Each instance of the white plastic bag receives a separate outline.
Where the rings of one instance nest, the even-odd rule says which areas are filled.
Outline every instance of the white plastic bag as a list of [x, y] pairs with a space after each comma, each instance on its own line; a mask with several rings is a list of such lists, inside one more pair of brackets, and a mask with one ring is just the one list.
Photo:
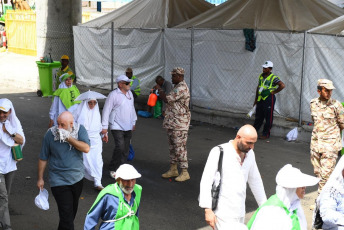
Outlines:
[[286, 136], [287, 141], [294, 141], [296, 140], [298, 135], [298, 130], [296, 126], [295, 128], [288, 132], [288, 134]]
[[256, 112], [256, 105], [254, 105], [252, 109], [248, 112], [246, 116], [249, 118], [251, 118], [253, 114], [257, 113]]
[[45, 189], [41, 190], [40, 190], [39, 194], [36, 196], [35, 201], [35, 205], [39, 208], [44, 210], [48, 210], [49, 208], [49, 204], [48, 199], [49, 195], [47, 190]]

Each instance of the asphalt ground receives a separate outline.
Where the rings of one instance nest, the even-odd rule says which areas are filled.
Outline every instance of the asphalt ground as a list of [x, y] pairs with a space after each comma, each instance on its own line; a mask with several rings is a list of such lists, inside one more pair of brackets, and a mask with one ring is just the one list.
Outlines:
[[[142, 178], [138, 179], [137, 183], [143, 186], [143, 190], [140, 209], [140, 229], [147, 230], [186, 230], [209, 229], [204, 220], [204, 212], [198, 205], [199, 183], [210, 149], [219, 144], [227, 142], [235, 137], [236, 130], [197, 122], [192, 122], [187, 143], [191, 180], [181, 183], [170, 180], [162, 179], [161, 175], [169, 168], [168, 145], [165, 131], [162, 127], [162, 120], [150, 118], [143, 118], [139, 117], [137, 123], [136, 130], [133, 135], [132, 143], [135, 150], [135, 158], [132, 164], [142, 174]], [[27, 141], [23, 150], [24, 160], [17, 164], [18, 168], [13, 182], [12, 189], [9, 199], [9, 205], [12, 225], [14, 230], [30, 230], [39, 229], [44, 230], [57, 229], [59, 219], [56, 205], [49, 186], [47, 169], [45, 175], [45, 187], [49, 192], [50, 209], [46, 211], [38, 209], [33, 202], [39, 191], [36, 186], [37, 176], [37, 165], [42, 139], [48, 127], [49, 119], [48, 114], [51, 103], [51, 98], [42, 98], [37, 96], [35, 91], [5, 87], [0, 87], [0, 98], [6, 97], [13, 102], [16, 112], [22, 124]], [[309, 143], [301, 142], [287, 142], [281, 138], [271, 137], [268, 142], [259, 140], [255, 146], [256, 159], [264, 184], [266, 192], [268, 197], [275, 193], [275, 177], [279, 169], [287, 163], [299, 168], [305, 173], [312, 174], [312, 168], [309, 155]], [[94, 201], [98, 193], [93, 187], [93, 183], [85, 179], [83, 191], [80, 199], [78, 212], [75, 221], [75, 230], [82, 229], [86, 214]], [[114, 145], [113, 140], [111, 136], [109, 143], [103, 145], [103, 155], [104, 165], [102, 182], [104, 186], [115, 182], [109, 177], [108, 166]], [[308, 194], [302, 203], [310, 226], [311, 212], [308, 208], [314, 201], [316, 186], [307, 188]], [[247, 219], [257, 207], [254, 197], [248, 188], [246, 204]]]

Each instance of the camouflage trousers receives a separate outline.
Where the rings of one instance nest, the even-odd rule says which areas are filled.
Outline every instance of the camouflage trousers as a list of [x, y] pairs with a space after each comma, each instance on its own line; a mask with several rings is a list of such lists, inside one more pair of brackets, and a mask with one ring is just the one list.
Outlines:
[[319, 153], [311, 150], [311, 162], [314, 168], [314, 173], [320, 180], [318, 189], [318, 193], [320, 193], [323, 187], [326, 183], [334, 169], [336, 165], [336, 161], [338, 157], [338, 152], [336, 151], [330, 151], [322, 153]]
[[182, 168], [188, 168], [187, 151], [186, 146], [188, 135], [188, 131], [186, 130], [177, 130], [167, 129], [167, 134], [169, 147], [170, 155], [170, 164], [174, 164], [178, 163], [179, 167]]

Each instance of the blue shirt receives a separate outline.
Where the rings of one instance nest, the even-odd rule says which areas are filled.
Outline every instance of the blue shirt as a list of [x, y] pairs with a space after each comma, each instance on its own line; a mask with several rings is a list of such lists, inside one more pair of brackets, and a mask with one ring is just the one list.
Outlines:
[[[66, 142], [62, 143], [58, 140], [54, 142], [54, 137], [50, 129], [44, 136], [42, 145], [41, 152], [39, 157], [41, 160], [48, 161], [49, 175], [49, 181], [51, 187], [68, 185], [72, 185], [78, 182], [83, 179], [84, 175], [83, 157], [83, 153], [73, 147], [70, 150], [70, 145]], [[78, 140], [86, 143], [90, 146], [90, 141], [86, 130], [84, 126], [81, 124], [78, 133]]]
[[[86, 217], [85, 221], [84, 230], [94, 230], [97, 225], [100, 219], [103, 220], [111, 220], [115, 219], [117, 213], [119, 201], [119, 198], [114, 196], [110, 194], [105, 194], [93, 209]], [[114, 230], [115, 228], [115, 222], [105, 223], [106, 222], [101, 222], [99, 229], [100, 230]], [[132, 192], [131, 201], [130, 199], [129, 206], [133, 205], [135, 198], [135, 192]], [[139, 208], [136, 213], [137, 218], [139, 214]], [[122, 194], [124, 198], [124, 194], [122, 190]], [[124, 200], [127, 202], [125, 199]]]

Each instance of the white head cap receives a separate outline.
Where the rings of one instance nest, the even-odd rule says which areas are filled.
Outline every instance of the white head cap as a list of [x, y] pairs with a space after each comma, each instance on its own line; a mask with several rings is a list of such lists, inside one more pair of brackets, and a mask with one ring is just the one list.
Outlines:
[[134, 80], [129, 79], [126, 75], [121, 75], [117, 77], [116, 82], [118, 83], [122, 81], [128, 82], [132, 82]]
[[297, 188], [301, 187], [312, 186], [318, 183], [319, 179], [313, 176], [308, 175], [303, 173], [298, 169], [293, 167], [292, 166], [291, 164], [287, 164], [279, 170], [276, 177], [276, 181], [277, 185], [279, 185], [285, 188]]
[[139, 178], [141, 177], [141, 174], [137, 172], [137, 170], [131, 165], [127, 164], [123, 164], [117, 169], [115, 179], [118, 180], [116, 179], [120, 178], [124, 180], [129, 180]]
[[273, 68], [273, 63], [271, 61], [267, 61], [261, 66], [264, 68]]

